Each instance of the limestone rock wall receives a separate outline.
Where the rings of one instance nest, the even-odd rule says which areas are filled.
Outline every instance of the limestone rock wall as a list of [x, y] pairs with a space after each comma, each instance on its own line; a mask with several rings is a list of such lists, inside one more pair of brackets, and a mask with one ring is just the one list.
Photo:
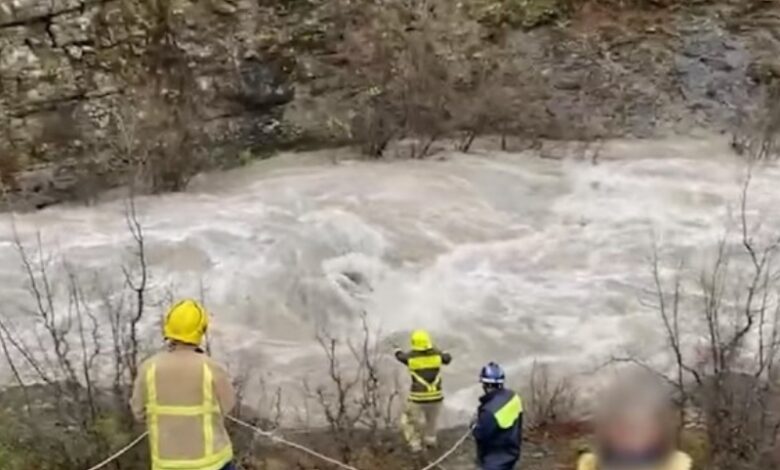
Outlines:
[[[286, 84], [285, 70], [258, 54], [255, 39], [262, 36], [265, 23], [254, 0], [1, 0], [0, 5], [0, 179], [6, 200], [26, 201], [25, 206], [41, 207], [76, 192], [86, 173], [108, 187], [124, 174], [118, 166], [133, 166], [132, 150], [125, 159], [116, 159], [117, 147], [130, 121], [135, 128], [171, 125], [171, 120], [158, 119], [161, 112], [185, 114], [189, 125], [213, 143], [228, 142], [237, 145], [261, 145], [278, 131], [279, 106], [292, 99], [292, 88]], [[137, 142], [130, 142], [125, 150], [135, 149]], [[148, 139], [148, 135], [130, 137]]]
[[[416, 2], [379, 0], [0, 0], [0, 208], [35, 208], [70, 199], [85, 199], [131, 179], [164, 189], [179, 189], [188, 173], [251, 157], [253, 150], [291, 142], [315, 144], [349, 141], [348, 124], [370, 98], [373, 85], [362, 79], [345, 46], [346, 29], [382, 23], [386, 18], [366, 18], [364, 5], [373, 5], [378, 15], [390, 6], [409, 10]], [[695, 2], [683, 8], [654, 8], [613, 11], [608, 3], [589, 2], [565, 21], [548, 21], [563, 14], [549, 9], [561, 2], [492, 2], [465, 0], [452, 8], [430, 9], [447, 60], [470, 54], [471, 42], [452, 39], [473, 36], [474, 48], [495, 51], [515, 70], [531, 70], [536, 82], [513, 76], [508, 96], [521, 96], [515, 120], [503, 127], [524, 129], [533, 137], [568, 139], [625, 136], [644, 137], [706, 129], [729, 132], [762, 105], [765, 87], [780, 81], [780, 2], [769, 0]], [[474, 18], [470, 6], [498, 8], [498, 26], [479, 13]], [[524, 14], [512, 21], [518, 7]]]

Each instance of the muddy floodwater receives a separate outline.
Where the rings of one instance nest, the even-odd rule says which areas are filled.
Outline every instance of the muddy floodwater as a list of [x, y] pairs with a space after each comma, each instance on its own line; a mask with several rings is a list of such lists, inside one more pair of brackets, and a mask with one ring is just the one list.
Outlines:
[[[729, 150], [724, 138], [608, 142], [598, 160], [541, 158], [533, 153], [483, 152], [424, 161], [362, 162], [348, 159], [346, 150], [285, 155], [236, 170], [199, 177], [186, 193], [137, 198], [138, 213], [145, 232], [154, 298], [165, 299], [165, 292], [204, 297], [214, 317], [211, 339], [216, 356], [237, 369], [248, 368], [272, 382], [292, 387], [303, 377], [322, 374], [319, 350], [314, 338], [318, 328], [355, 339], [363, 311], [373, 326], [400, 343], [410, 329], [424, 327], [455, 356], [445, 380], [450, 411], [469, 410], [478, 391], [474, 381], [480, 366], [489, 359], [504, 363], [513, 382], [520, 383], [535, 359], [582, 377], [621, 350], [662, 361], [663, 339], [655, 313], [640, 300], [651, 284], [649, 260], [654, 239], [671, 259], [684, 259], [691, 267], [704, 260], [735, 219], [746, 168]], [[66, 261], [86, 279], [94, 275], [106, 282], [122, 282], [119, 266], [131, 245], [121, 200], [86, 207], [55, 207], [29, 214], [0, 214], [0, 294], [4, 314], [20, 325], [30, 321], [25, 311], [31, 305], [12, 238], [14, 225], [23, 244], [32, 245], [39, 233], [47, 252]], [[780, 168], [769, 166], [754, 169], [748, 214], [765, 229], [780, 228]], [[158, 326], [162, 307], [152, 306], [143, 328], [152, 338]], [[333, 164], [334, 153], [343, 159]]]

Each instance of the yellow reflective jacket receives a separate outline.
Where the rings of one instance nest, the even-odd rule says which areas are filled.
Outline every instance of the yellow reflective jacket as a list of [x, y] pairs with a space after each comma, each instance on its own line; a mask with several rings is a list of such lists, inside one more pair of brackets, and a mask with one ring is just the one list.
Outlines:
[[136, 418], [146, 421], [152, 460], [152, 470], [219, 470], [233, 459], [232, 446], [223, 422], [224, 415], [230, 412], [235, 404], [234, 392], [227, 374], [222, 367], [193, 348], [180, 346], [175, 349], [157, 354], [142, 365], [134, 387], [131, 405]]
[[[688, 455], [682, 452], [675, 452], [671, 457], [668, 462], [664, 465], [652, 468], [642, 469], [640, 470], [690, 470], [692, 467], [692, 460]], [[597, 456], [591, 453], [586, 453], [581, 456], [578, 462], [577, 470], [601, 470]]]
[[438, 349], [433, 348], [425, 351], [413, 351], [407, 352], [397, 351], [395, 355], [397, 360], [406, 365], [411, 377], [411, 384], [409, 400], [418, 403], [441, 402], [444, 397], [442, 387], [441, 368], [451, 362], [452, 358], [449, 353], [439, 351]]

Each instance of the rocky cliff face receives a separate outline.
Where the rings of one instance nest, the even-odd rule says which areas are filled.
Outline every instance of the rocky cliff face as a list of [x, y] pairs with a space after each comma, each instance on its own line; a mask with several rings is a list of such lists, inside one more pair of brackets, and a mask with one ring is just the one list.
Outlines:
[[[360, 29], [359, 20], [343, 11], [360, 11], [362, 3], [335, 0], [0, 0], [0, 204], [16, 208], [37, 208], [71, 198], [87, 199], [101, 189], [134, 179], [151, 190], [180, 189], [192, 173], [298, 138], [302, 128], [327, 140], [332, 129], [341, 132], [373, 84], [355, 83], [351, 62], [338, 47], [346, 28]], [[580, 138], [569, 129], [586, 121], [598, 130], [582, 138], [622, 135], [643, 136], [705, 128], [727, 131], [738, 124], [741, 112], [756, 107], [762, 85], [780, 79], [780, 4], [772, 0], [721, 0], [673, 9], [631, 9], [613, 12], [608, 1], [591, 0], [574, 16], [556, 25], [558, 1], [502, 2], [466, 0], [455, 7], [465, 19], [457, 25], [439, 25], [444, 32], [465, 26], [476, 29], [487, 49], [495, 45], [497, 28], [501, 30], [501, 54], [519, 70], [531, 68], [542, 78], [538, 103], [524, 103], [515, 113], [540, 124], [540, 138]], [[468, 16], [473, 5], [482, 5], [492, 16]], [[380, 13], [387, 3], [367, 1]], [[514, 89], [528, 86], [518, 77]], [[515, 15], [510, 8], [521, 8], [523, 15]]]
[[[263, 24], [256, 2], [240, 0], [4, 0], [0, 4], [0, 166], [6, 191], [27, 206], [41, 207], [70, 195], [88, 176], [91, 184], [111, 186], [148, 154], [168, 145], [170, 153], [177, 151], [163, 133], [167, 130], [179, 133], [183, 125], [200, 144], [221, 148], [225, 142], [242, 146], [263, 145], [278, 133], [279, 106], [292, 99], [292, 89], [285, 84], [285, 70], [257, 55], [254, 42], [262, 35]], [[11, 176], [13, 169], [39, 169]]]

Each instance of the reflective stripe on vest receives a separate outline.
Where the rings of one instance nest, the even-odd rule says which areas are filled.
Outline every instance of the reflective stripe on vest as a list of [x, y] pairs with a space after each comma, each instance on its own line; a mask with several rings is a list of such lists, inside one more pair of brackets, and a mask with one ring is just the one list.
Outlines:
[[[691, 470], [692, 466], [692, 460], [687, 454], [678, 451], [673, 455], [668, 463], [660, 467], [659, 470]], [[581, 456], [577, 465], [577, 470], [600, 470], [601, 467], [595, 454], [591, 453], [586, 453]]]
[[518, 419], [523, 410], [522, 401], [516, 393], [511, 400], [494, 413], [495, 418], [499, 427], [505, 430], [511, 428]]
[[[424, 387], [426, 391], [410, 391], [410, 400], [417, 402], [440, 401], [443, 397], [443, 393], [441, 389], [441, 376], [442, 358], [440, 354], [434, 354], [426, 356], [411, 357], [408, 361], [408, 367], [412, 379]], [[429, 382], [416, 371], [427, 369], [439, 369], [433, 381]]]
[[[233, 456], [232, 446], [228, 444], [225, 448], [215, 452], [213, 418], [214, 414], [221, 411], [218, 403], [214, 398], [212, 370], [204, 363], [203, 365], [202, 404], [197, 406], [164, 406], [159, 404], [158, 399], [156, 379], [156, 366], [153, 362], [148, 368], [146, 374], [147, 403], [146, 408], [153, 470], [219, 470], [229, 462]], [[204, 449], [202, 458], [190, 460], [174, 460], [160, 458], [160, 430], [159, 421], [161, 416], [202, 417], [202, 428], [204, 439]]]

